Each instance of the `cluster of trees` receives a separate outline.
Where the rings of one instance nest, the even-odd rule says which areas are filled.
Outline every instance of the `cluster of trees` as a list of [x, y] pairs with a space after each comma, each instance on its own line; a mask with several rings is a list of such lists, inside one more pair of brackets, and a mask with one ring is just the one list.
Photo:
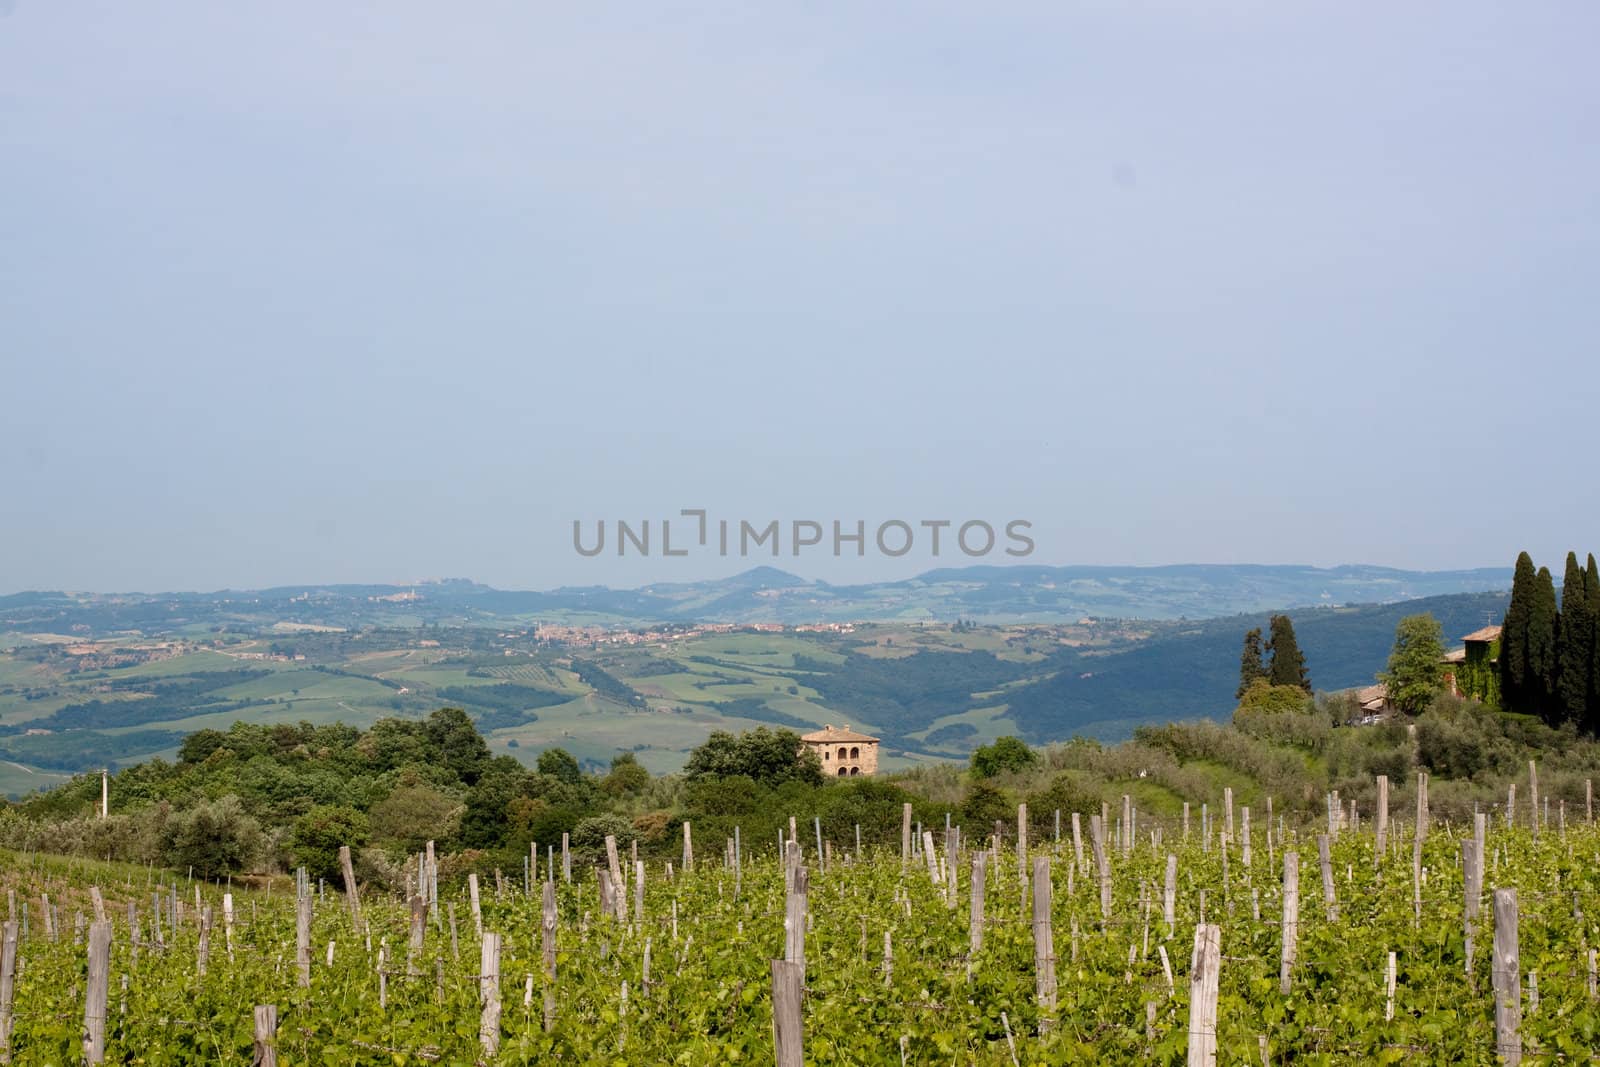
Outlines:
[[1304, 656], [1299, 647], [1292, 622], [1288, 615], [1272, 615], [1269, 621], [1269, 634], [1265, 642], [1260, 628], [1253, 628], [1245, 635], [1240, 667], [1240, 677], [1235, 699], [1242, 700], [1252, 687], [1261, 685], [1296, 687], [1309, 695], [1312, 691], [1312, 685]]
[[1499, 648], [1500, 699], [1504, 710], [1538, 716], [1550, 725], [1572, 724], [1590, 732], [1600, 731], [1600, 574], [1593, 554], [1588, 555], [1586, 567], [1579, 564], [1576, 553], [1568, 553], [1558, 607], [1552, 573], [1544, 566], [1536, 570], [1529, 554], [1523, 551], [1517, 559], [1510, 602], [1505, 615]]

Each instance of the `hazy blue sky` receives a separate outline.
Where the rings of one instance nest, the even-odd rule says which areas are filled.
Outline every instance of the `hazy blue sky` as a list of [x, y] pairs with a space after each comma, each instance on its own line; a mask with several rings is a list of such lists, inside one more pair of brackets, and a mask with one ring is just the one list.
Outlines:
[[[1600, 549], [1600, 496], [1594, 478], [1600, 313], [1600, 5], [1151, 3], [706, 5], [0, 0], [0, 588], [155, 589], [464, 576], [513, 587], [698, 578], [769, 560], [578, 558], [571, 520], [660, 517], [690, 506], [737, 519], [1032, 519], [1038, 563], [1367, 562], [1426, 568], [1508, 564], [1524, 546], [1554, 567], [1567, 547]], [[789, 570], [844, 581], [900, 575], [929, 565], [919, 553], [896, 561], [780, 557]]]

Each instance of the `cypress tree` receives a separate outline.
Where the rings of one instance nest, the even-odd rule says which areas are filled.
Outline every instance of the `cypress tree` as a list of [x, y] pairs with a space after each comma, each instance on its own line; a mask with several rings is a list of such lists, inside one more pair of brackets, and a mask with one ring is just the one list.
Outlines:
[[1529, 554], [1525, 550], [1517, 557], [1510, 600], [1502, 625], [1501, 644], [1498, 660], [1502, 706], [1507, 712], [1526, 713], [1530, 710], [1531, 688], [1529, 668], [1528, 641], [1536, 572]]
[[1589, 685], [1586, 697], [1586, 712], [1583, 722], [1585, 729], [1592, 733], [1600, 734], [1600, 571], [1597, 567], [1595, 557], [1592, 553], [1587, 556], [1585, 579], [1585, 599], [1590, 611], [1591, 641], [1589, 660]]
[[1240, 678], [1235, 700], [1240, 700], [1255, 681], [1267, 679], [1267, 671], [1263, 662], [1263, 652], [1262, 633], [1260, 628], [1253, 628], [1245, 635], [1240, 667]]
[[1557, 641], [1557, 688], [1556, 713], [1558, 720], [1583, 725], [1586, 719], [1591, 681], [1590, 677], [1594, 634], [1593, 607], [1586, 596], [1586, 572], [1579, 564], [1575, 553], [1569, 552], [1565, 566]]
[[1529, 620], [1527, 648], [1530, 685], [1531, 710], [1552, 725], [1560, 722], [1557, 693], [1557, 642], [1559, 616], [1553, 578], [1547, 567], [1541, 567], [1536, 576]]
[[1272, 657], [1268, 677], [1271, 684], [1276, 685], [1296, 686], [1308, 693], [1312, 691], [1311, 681], [1289, 617], [1285, 615], [1273, 615], [1270, 620], [1270, 636], [1267, 648]]

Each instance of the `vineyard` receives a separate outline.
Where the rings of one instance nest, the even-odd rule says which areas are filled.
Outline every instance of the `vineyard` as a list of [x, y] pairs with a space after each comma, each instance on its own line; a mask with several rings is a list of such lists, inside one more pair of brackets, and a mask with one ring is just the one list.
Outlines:
[[1600, 1043], [1594, 949], [1600, 934], [1600, 839], [1588, 797], [1515, 800], [1463, 827], [1429, 822], [1424, 777], [1404, 818], [1389, 818], [1384, 780], [1377, 811], [1363, 814], [1330, 797], [1326, 824], [1295, 827], [1221, 797], [1171, 825], [1153, 826], [1125, 801], [1121, 811], [1026, 813], [1001, 828], [903, 827], [899, 850], [822, 838], [820, 824], [794, 819], [788, 840], [697, 842], [685, 827], [683, 854], [646, 864], [614, 846], [598, 857], [535, 844], [527, 867], [441, 887], [431, 855], [416, 857], [409, 897], [357, 896], [302, 878], [288, 892], [199, 883], [160, 872], [31, 856], [5, 857], [8, 914], [0, 970], [0, 1058], [15, 1064], [220, 1064], [829, 1063], [848, 1064], [1593, 1062]]

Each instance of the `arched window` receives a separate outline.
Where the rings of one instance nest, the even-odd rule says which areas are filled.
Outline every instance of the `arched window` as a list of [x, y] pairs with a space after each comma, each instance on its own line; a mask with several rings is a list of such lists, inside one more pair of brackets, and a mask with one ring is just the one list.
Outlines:
[[850, 759], [859, 759], [860, 753], [859, 747], [852, 747], [850, 750]]
[[845, 776], [849, 773], [849, 769], [843, 766], [838, 768], [837, 775], [840, 776]]
[[859, 767], [853, 767], [849, 769], [850, 776], [856, 776], [860, 775], [861, 771]]
[[843, 760], [848, 758], [847, 753], [847, 749], [841, 746], [838, 750], [838, 759]]

